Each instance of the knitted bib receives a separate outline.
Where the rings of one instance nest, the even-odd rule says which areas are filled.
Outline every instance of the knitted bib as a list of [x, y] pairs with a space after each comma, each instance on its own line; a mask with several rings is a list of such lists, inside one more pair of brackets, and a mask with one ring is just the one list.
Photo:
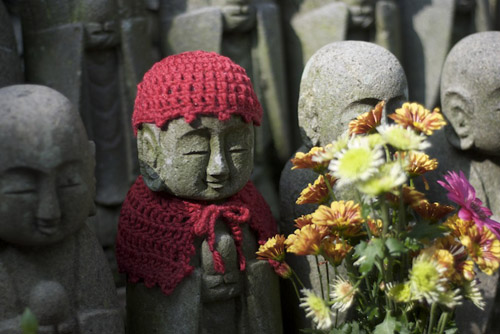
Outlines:
[[214, 260], [214, 269], [220, 273], [224, 273], [224, 264], [221, 256], [215, 248], [215, 225], [218, 219], [222, 220], [230, 230], [236, 247], [240, 270], [245, 270], [245, 260], [242, 250], [243, 235], [239, 225], [247, 222], [257, 236], [259, 243], [263, 243], [270, 237], [276, 234], [276, 225], [268, 205], [252, 183], [248, 182], [242, 190], [228, 199], [222, 204], [212, 204], [202, 201], [191, 201], [182, 199], [164, 192], [153, 192], [145, 185], [140, 175], [129, 191], [121, 209], [116, 244], [116, 255], [119, 271], [127, 274], [128, 281], [136, 283], [142, 280], [146, 287], [159, 286], [165, 295], [169, 295], [185, 276], [190, 275], [194, 268], [189, 264], [191, 257], [195, 254], [194, 237], [202, 237], [206, 239]]
[[208, 115], [218, 117], [220, 121], [227, 120], [233, 115], [241, 116], [244, 121], [259, 125], [262, 117], [262, 108], [253, 89], [251, 82], [244, 69], [226, 57], [213, 52], [197, 51], [191, 51], [167, 57], [157, 63], [145, 74], [142, 82], [138, 85], [132, 121], [135, 134], [142, 123], [154, 123], [157, 127], [161, 128], [171, 120], [182, 117], [190, 124], [198, 115]]

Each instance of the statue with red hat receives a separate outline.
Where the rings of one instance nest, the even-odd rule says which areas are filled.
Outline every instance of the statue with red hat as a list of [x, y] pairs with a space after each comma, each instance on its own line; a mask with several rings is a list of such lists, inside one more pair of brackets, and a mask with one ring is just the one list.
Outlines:
[[282, 333], [277, 276], [266, 262], [256, 260], [257, 245], [276, 233], [276, 224], [264, 199], [249, 180], [253, 164], [254, 140], [254, 126], [261, 124], [262, 110], [246, 71], [228, 58], [212, 52], [193, 51], [167, 57], [154, 65], [146, 74], [139, 85], [132, 122], [137, 138], [141, 173], [127, 195], [121, 211], [116, 248], [119, 270], [127, 274], [127, 326], [130, 333], [273, 333]]

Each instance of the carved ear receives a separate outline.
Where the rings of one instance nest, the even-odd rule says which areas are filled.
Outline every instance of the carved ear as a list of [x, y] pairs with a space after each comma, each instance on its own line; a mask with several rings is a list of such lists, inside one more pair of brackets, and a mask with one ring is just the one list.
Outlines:
[[159, 143], [159, 139], [160, 129], [153, 124], [143, 124], [140, 130], [138, 130], [137, 137], [138, 156], [140, 172], [146, 185], [153, 191], [162, 191], [166, 189], [164, 183], [160, 178], [157, 169], [157, 163], [159, 152], [158, 153]]
[[451, 128], [449, 127], [445, 128], [448, 139], [452, 145], [461, 150], [469, 150], [474, 144], [474, 138], [472, 128], [473, 106], [471, 101], [461, 93], [450, 91], [445, 93], [443, 104], [443, 112], [451, 124]]

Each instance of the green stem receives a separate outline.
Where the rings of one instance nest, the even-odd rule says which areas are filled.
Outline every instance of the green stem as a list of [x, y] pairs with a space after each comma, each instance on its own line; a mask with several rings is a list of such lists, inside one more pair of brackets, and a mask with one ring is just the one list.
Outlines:
[[438, 327], [438, 334], [442, 334], [446, 328], [446, 324], [447, 324], [450, 313], [448, 312], [443, 312], [441, 315], [439, 322], [440, 323]]
[[388, 231], [390, 219], [389, 221], [389, 212], [387, 204], [384, 195], [380, 195], [382, 196], [379, 196], [379, 201], [381, 206], [381, 210], [383, 223], [383, 229], [381, 238], [385, 243], [385, 238]]
[[326, 185], [329, 193], [329, 195], [332, 200], [332, 201], [336, 201], [336, 197], [334, 193], [330, 183], [326, 175], [327, 173], [323, 174], [322, 174], [324, 178], [325, 182]]
[[317, 255], [315, 255], [316, 264], [319, 278], [320, 283], [321, 293], [323, 300], [325, 299], [324, 292], [323, 281], [321, 272], [320, 267], [319, 260]]
[[397, 227], [397, 230], [398, 234], [404, 231], [406, 227], [406, 212], [404, 203], [403, 192], [403, 186], [400, 186], [399, 189], [400, 193], [399, 200], [399, 223]]
[[303, 290], [305, 287], [303, 283], [302, 282], [299, 277], [293, 269], [291, 269], [293, 275], [300, 285]]
[[300, 295], [296, 284], [293, 278], [291, 278], [291, 281], [293, 285], [295, 292], [300, 303]]
[[432, 334], [432, 329], [433, 329], [436, 316], [437, 304], [438, 303], [434, 302], [431, 307], [431, 312], [430, 316], [429, 325], [427, 332], [427, 334]]

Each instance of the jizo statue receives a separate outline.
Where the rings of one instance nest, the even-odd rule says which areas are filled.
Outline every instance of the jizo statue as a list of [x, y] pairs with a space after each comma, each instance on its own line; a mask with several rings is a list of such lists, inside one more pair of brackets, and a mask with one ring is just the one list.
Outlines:
[[249, 179], [253, 165], [254, 126], [261, 123], [262, 109], [244, 69], [226, 57], [214, 53], [194, 51], [168, 57], [155, 64], [146, 74], [138, 87], [138, 95], [132, 120], [137, 136], [141, 174], [128, 193], [121, 212], [116, 249], [119, 269], [127, 274], [127, 323], [130, 334], [149, 333], [281, 333], [281, 320], [277, 277], [267, 262], [255, 260], [259, 242], [275, 234], [276, 226], [269, 208]]
[[[470, 35], [456, 44], [449, 53], [444, 64], [441, 81], [441, 100], [443, 112], [450, 124], [431, 138], [433, 144], [428, 150], [429, 155], [438, 159], [440, 164], [437, 171], [429, 176], [430, 191], [435, 201], [447, 202], [440, 186], [435, 185], [435, 179], [442, 179], [442, 175], [448, 170], [463, 171], [475, 189], [477, 197], [493, 211], [493, 219], [499, 220], [500, 213], [500, 73], [498, 62], [500, 58], [500, 32], [483, 32]], [[483, 292], [486, 304], [483, 311], [466, 303], [457, 310], [457, 323], [463, 333], [498, 333], [498, 296], [495, 302], [499, 275], [489, 276], [479, 272], [480, 288]]]
[[87, 217], [95, 212], [94, 147], [93, 143], [89, 142], [79, 115], [67, 98], [49, 87], [30, 85], [19, 85], [0, 88], [0, 196], [0, 333], [21, 334], [20, 318], [26, 307], [33, 312], [39, 324], [38, 333], [56, 334], [61, 333], [83, 334], [98, 333], [124, 334], [123, 323], [110, 270], [98, 241], [86, 224]]
[[[325, 146], [347, 132], [349, 122], [360, 114], [371, 111], [379, 101], [385, 101], [382, 122], [385, 122], [385, 115], [392, 112], [406, 101], [408, 92], [406, 78], [402, 67], [395, 56], [385, 49], [375, 44], [358, 41], [343, 41], [329, 44], [317, 51], [306, 64], [302, 78], [299, 101], [299, 115], [298, 120], [305, 145], [299, 148], [299, 152], [307, 152], [314, 146]], [[290, 161], [284, 167], [280, 181], [280, 232], [286, 234], [294, 233], [294, 220], [302, 215], [312, 213], [316, 207], [310, 204], [298, 205], [296, 201], [302, 190], [315, 181], [317, 174], [310, 170], [304, 169], [291, 170], [292, 165]], [[286, 280], [283, 285], [283, 305], [285, 324], [291, 324], [291, 328], [285, 328], [285, 332], [296, 332], [301, 328], [309, 326], [309, 320], [305, 318], [301, 309], [295, 305], [293, 288]], [[305, 284], [314, 288], [319, 295], [320, 287], [316, 270], [309, 270], [315, 267], [314, 257], [309, 258], [289, 256], [288, 261]], [[348, 200], [352, 194], [338, 192], [336, 197]]]

